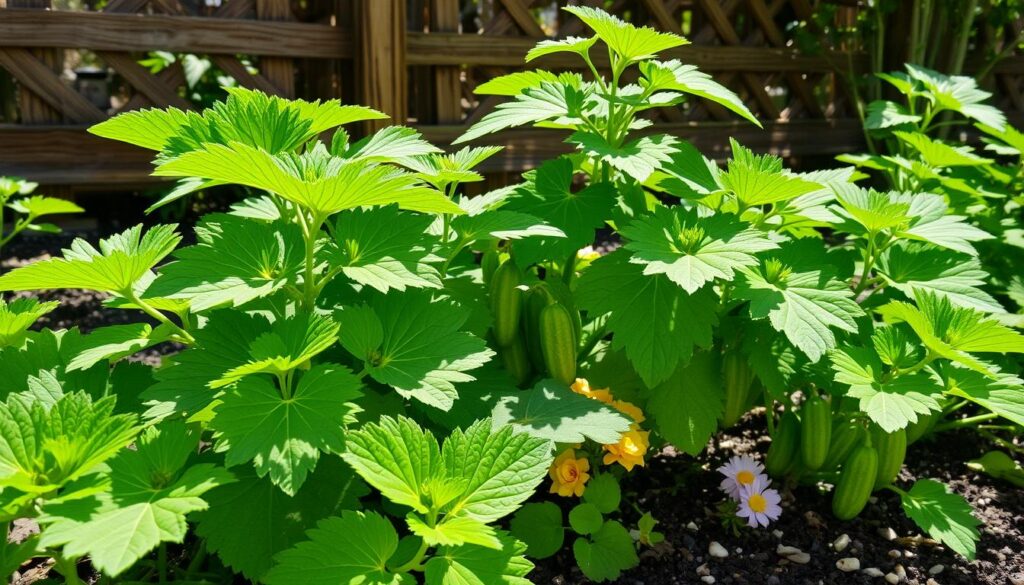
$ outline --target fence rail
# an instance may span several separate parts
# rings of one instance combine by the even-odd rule
[[[200,107],[187,99],[188,76],[178,62],[155,74],[138,62],[152,50],[200,55],[240,85],[291,97],[334,98],[370,105],[422,131],[428,139],[444,146],[500,103],[500,98],[476,98],[472,88],[490,78],[524,67],[523,55],[539,40],[582,33],[582,24],[569,14],[549,9],[553,0],[306,0],[225,0],[214,8],[201,0],[107,0],[103,7],[72,11],[52,9],[50,0],[5,0],[0,4],[0,173],[26,176],[45,183],[92,189],[150,183],[150,153],[96,138],[84,132],[90,123],[140,107]],[[755,148],[794,157],[831,155],[863,147],[853,94],[842,73],[868,71],[868,58],[852,46],[831,46],[822,34],[816,52],[800,52],[789,31],[793,23],[812,21],[818,0],[616,0],[611,9],[635,22],[686,35],[694,43],[671,51],[669,56],[694,64],[737,92],[765,124],[764,130],[740,123],[724,108],[697,101],[660,114],[658,130],[680,134],[711,154],[724,154],[730,134]],[[517,129],[488,139],[508,148],[487,167],[491,172],[518,172],[565,148],[549,134]],[[116,95],[109,102],[94,103],[68,82],[75,58],[87,55],[109,73]],[[1024,111],[1020,79],[1024,74],[1024,58],[1010,57],[994,68],[1006,106]],[[856,23],[857,2],[847,2],[830,11],[838,25]],[[565,54],[545,57],[535,64],[542,67],[575,67],[579,65]],[[15,81],[4,96],[3,70]],[[601,6],[603,0],[575,0]]]

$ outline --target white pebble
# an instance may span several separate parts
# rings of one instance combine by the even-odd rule
[[[710,570],[705,562],[698,567],[697,567],[696,571],[698,576],[705,576],[710,575]]]
[[[737,547],[735,550],[736,554],[742,554],[743,550],[741,547]]]
[[[701,581],[706,584],[711,585],[715,583],[715,577],[710,575],[705,576],[701,577]]]
[[[810,562],[811,558],[810,554],[802,552],[785,557],[791,562],[799,564],[806,564]]]
[[[937,575],[943,572],[945,567],[941,564],[937,564],[933,566],[928,570],[929,575]]]
[[[786,545],[780,544],[777,547],[777,554],[781,556],[787,556],[803,552],[798,548]]]
[[[860,570],[860,562],[858,558],[852,557],[839,559],[836,563],[836,567],[843,572],[850,572]]]
[[[895,549],[893,549],[887,552],[889,557],[894,559],[899,558],[902,556],[900,551]]]
[[[896,539],[898,535],[895,530],[890,527],[886,527],[878,531],[879,535],[887,540],[891,541]]]
[[[885,574],[877,568],[873,567],[869,567],[862,570],[863,573],[871,577],[881,577]]]
[[[784,534],[782,530],[776,529],[772,531],[773,537],[774,535],[777,539],[781,539],[783,535]]]
[[[939,584],[934,578],[930,578],[926,581],[926,585],[939,585]]]
[[[900,564],[896,564],[894,568],[894,573],[899,577],[901,581],[907,579],[907,574],[905,568]]]
[[[885,575],[885,581],[891,585],[897,585],[900,581],[899,577],[895,574],[890,572]]]
[[[833,543],[833,547],[836,552],[841,552],[846,549],[850,542],[850,537],[845,533],[836,538]]]
[[[691,521],[687,524],[686,529],[695,532],[699,529],[696,523],[692,521]]]
[[[709,545],[709,555],[714,558],[724,558],[728,557],[729,553],[721,544],[716,541],[712,541]]]

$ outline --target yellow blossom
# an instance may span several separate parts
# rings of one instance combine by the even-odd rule
[[[634,424],[630,431],[622,434],[618,443],[603,446],[605,453],[603,462],[607,465],[617,462],[623,466],[627,471],[631,471],[635,465],[644,466],[644,455],[649,447],[649,432],[641,430]]]
[[[599,401],[606,404],[611,404],[614,400],[608,388],[602,389],[592,389],[586,379],[580,378],[576,378],[575,382],[570,387],[573,392]]]
[[[633,404],[625,401],[616,400],[611,403],[611,406],[620,412],[629,416],[633,419],[635,423],[640,423],[645,421],[645,416],[640,408]]]
[[[552,481],[549,493],[556,493],[561,496],[566,497],[574,495],[578,497],[584,493],[586,483],[590,477],[588,472],[590,467],[589,460],[585,458],[576,458],[574,450],[570,448],[562,452],[553,462],[549,470],[549,475]]]

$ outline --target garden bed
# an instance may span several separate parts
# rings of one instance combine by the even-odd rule
[[[732,455],[751,454],[763,460],[769,440],[764,432],[763,411],[750,414],[741,424],[715,437],[699,460],[667,449],[649,461],[644,473],[629,474],[622,487],[641,509],[651,511],[659,521],[657,529],[666,535],[665,543],[642,554],[641,566],[625,573],[616,583],[631,585],[666,585],[695,583],[793,585],[828,583],[886,583],[885,574],[905,572],[904,583],[1024,585],[1024,490],[968,469],[966,463],[992,448],[972,432],[948,433],[913,445],[900,478],[907,485],[920,478],[933,478],[946,483],[969,500],[983,524],[976,562],[970,562],[927,539],[901,509],[897,495],[880,491],[860,516],[851,522],[840,522],[831,517],[828,494],[811,485],[788,486],[783,491],[783,517],[768,529],[742,530],[737,536],[722,525],[713,507],[726,498],[718,488],[720,477],[714,470]],[[41,293],[38,298],[61,301],[60,306],[37,324],[55,329],[77,326],[82,330],[143,319],[138,313],[105,309],[101,304],[105,295],[88,291],[62,290]],[[55,255],[77,235],[94,241],[98,234],[83,233],[54,236],[29,236],[16,241],[5,252],[0,272]],[[554,557],[539,562],[529,579],[538,584],[574,585],[589,582],[580,574],[569,546]],[[161,354],[176,350],[166,343],[136,355],[130,359],[156,362]],[[780,546],[796,547],[810,556],[806,563],[796,562],[778,553]],[[860,570],[845,573],[836,568],[836,561],[845,558],[858,558]],[[712,559],[708,548],[713,541],[723,545],[729,556]],[[838,553],[833,543],[844,534],[850,539],[846,549]],[[623,513],[632,525],[639,514],[624,507]]]

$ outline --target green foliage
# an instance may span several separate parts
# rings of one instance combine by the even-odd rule
[[[54,197],[39,195],[32,195],[38,184],[21,178],[0,176],[0,250],[21,232],[26,230],[53,233],[59,233],[60,229],[51,223],[37,223],[36,220],[42,216],[84,212],[82,208],[70,201]],[[5,206],[19,215],[12,221],[10,230],[5,233],[5,225],[4,210]]]

